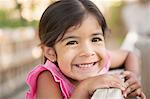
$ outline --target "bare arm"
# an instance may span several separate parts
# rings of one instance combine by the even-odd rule
[[[129,51],[126,59],[125,62],[125,70],[131,71],[131,72],[135,73],[138,78],[140,75],[140,65],[139,67],[140,62],[139,61],[139,57],[134,54],[135,53],[130,52]]]
[[[116,51],[109,51],[109,52],[111,59],[111,68],[116,68],[122,65],[126,66],[125,67],[125,70],[130,71],[134,73],[139,77],[140,73],[139,60],[138,56],[137,56],[133,53],[128,51],[118,50]]]
[[[127,56],[128,52],[121,50],[115,50],[113,51],[108,51],[110,56],[111,64],[111,68],[116,68],[124,64],[125,61]]]
[[[37,88],[36,99],[49,99],[53,98],[58,99],[62,99],[64,98],[61,92],[61,90],[59,84],[55,82],[53,77],[51,73],[49,71],[45,71],[41,73],[38,78],[37,83]],[[85,90],[84,89],[86,85],[84,83],[83,85],[81,84],[75,88],[75,92],[74,93],[71,97],[71,99],[89,99],[88,95],[89,97],[89,95],[87,91]]]
[[[38,78],[37,83],[37,90],[36,99],[51,99],[53,97],[54,98],[55,96],[55,99],[63,99],[63,96],[62,96],[60,88],[58,83],[55,82],[53,77],[51,73],[49,71],[45,71],[41,73]]]
[[[82,81],[78,84],[74,90],[74,91],[71,96],[70,99],[89,99],[95,90],[99,88],[107,88],[114,87],[122,89],[122,90],[125,89],[121,82],[122,81],[119,76],[115,75],[102,75],[100,76],[92,77]],[[55,82],[52,75],[49,71],[45,71],[41,73],[38,78],[37,83],[37,90],[36,99],[52,99],[50,98],[55,97],[55,99],[63,99],[63,94],[62,96],[61,90],[58,83]],[[96,82],[93,82],[94,81]]]

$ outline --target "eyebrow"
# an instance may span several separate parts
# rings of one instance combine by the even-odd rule
[[[103,33],[99,32],[100,33],[96,33],[92,34],[92,36],[96,36],[99,35],[104,36]]]
[[[62,38],[61,42],[62,40],[62,42],[68,39],[78,39],[80,37],[74,36],[68,36],[63,38]],[[99,35],[103,36],[103,33],[99,32],[100,33],[95,33],[90,36],[95,36]]]
[[[80,37],[73,36],[69,36],[67,37],[62,38],[61,42],[62,40],[62,42],[68,39],[76,39]]]

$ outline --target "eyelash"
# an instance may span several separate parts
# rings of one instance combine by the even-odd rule
[[[99,42],[103,40],[102,39],[98,37],[96,37],[92,39],[92,42]],[[70,41],[65,44],[67,45],[74,45],[79,43],[76,41]],[[95,41],[95,40],[96,40],[97,41]]]
[[[66,45],[75,45],[75,43],[78,44],[78,42],[76,41],[69,41],[69,43],[68,41]]]
[[[92,42],[97,42],[102,41],[102,39],[98,37],[96,37],[92,39]],[[95,40],[97,41],[94,41]]]

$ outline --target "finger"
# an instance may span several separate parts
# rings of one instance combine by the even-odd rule
[[[119,74],[117,75],[113,75],[113,77],[118,79],[119,82],[124,83],[124,76]]]
[[[135,74],[129,71],[125,71],[121,74],[127,79],[131,78],[129,77],[134,77],[136,80],[136,78]]]
[[[146,97],[144,93],[142,91],[140,96],[141,98],[142,99],[146,99]]]
[[[130,79],[126,81],[125,80],[125,84],[126,88],[127,88],[135,83],[137,83],[134,79]]]
[[[134,91],[127,95],[130,97],[133,97],[140,96],[142,92],[140,87],[139,89],[138,89]]]
[[[126,89],[125,93],[129,94],[130,93],[136,90],[137,89],[141,88],[140,84],[136,83],[135,83],[131,85]]]
[[[120,90],[125,90],[125,84],[121,79],[119,76],[120,75],[109,75],[108,80],[109,82],[108,83],[109,87],[114,87],[122,89]]]
[[[124,91],[123,92],[124,97],[125,96],[130,94],[132,95],[131,96],[135,94],[138,95],[140,95],[141,91],[141,86],[137,84],[134,84],[130,86]],[[131,93],[132,93],[133,94],[131,94]]]
[[[133,73],[129,71],[125,71],[120,74],[124,75],[126,77],[131,75]]]
[[[116,75],[112,75],[112,74],[104,74],[96,77],[97,80],[101,80],[97,82],[102,82],[102,79],[103,79],[103,82],[104,82],[103,87],[105,87],[105,88],[110,88],[110,87],[117,87],[117,88],[121,88],[120,86],[122,85],[119,85],[121,83],[121,80],[119,79],[119,77],[116,76]],[[115,84],[118,83],[118,84]],[[118,85],[119,85],[119,86]]]
[[[117,82],[111,82],[110,85],[110,87],[118,88],[122,90],[123,92],[125,89],[125,87],[121,84]]]
[[[134,84],[136,84],[140,85],[140,82],[133,78],[131,79],[129,79],[125,81],[126,88],[127,87],[128,87]]]
[[[117,83],[118,81],[118,83],[122,85],[120,86],[124,86],[122,87],[127,88],[123,79],[122,80],[122,76],[118,75],[114,75],[114,78],[117,78],[115,79]]]

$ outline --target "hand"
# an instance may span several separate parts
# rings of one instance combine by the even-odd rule
[[[125,84],[121,78],[120,79],[120,75],[106,74],[105,74],[98,76],[89,78],[83,81],[82,85],[86,85],[86,87],[85,87],[88,91],[89,95],[92,95],[96,89],[101,88],[118,88],[122,90],[123,92],[125,89]]]
[[[140,99],[146,99],[146,98],[143,92],[142,91],[141,85],[139,80],[137,78],[135,74],[129,71],[125,71],[125,73],[124,71],[122,75],[125,77],[126,81],[125,79],[126,90],[122,92],[124,93],[123,94],[126,98],[126,96],[130,97],[134,97],[139,96],[142,98]]]

